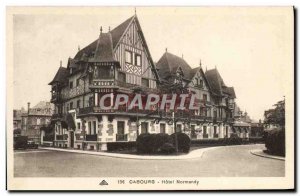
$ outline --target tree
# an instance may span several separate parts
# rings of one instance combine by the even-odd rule
[[[271,125],[276,125],[282,127],[284,130],[285,126],[285,100],[283,100],[278,102],[274,105],[275,107],[275,108],[265,111],[264,116],[265,118],[264,123],[268,125],[273,124]]]

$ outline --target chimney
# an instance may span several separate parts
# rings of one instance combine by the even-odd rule
[[[28,111],[28,116],[29,114],[30,106],[30,102],[27,103],[28,109],[27,113]]]

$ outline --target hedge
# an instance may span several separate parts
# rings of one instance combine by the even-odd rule
[[[155,134],[151,134],[145,133],[147,134],[142,134],[138,136],[136,144],[137,148],[137,152],[140,154],[167,154],[174,153],[175,151],[175,134],[170,135],[163,133]],[[185,152],[185,153],[189,152],[190,146],[190,140],[188,136],[186,134],[182,133],[177,133],[178,147],[178,151],[181,152]]]
[[[192,140],[190,145],[195,147],[198,146],[217,146],[232,145],[251,144],[260,143],[264,143],[264,139],[263,137],[249,138],[239,138],[237,135],[233,134],[234,135],[229,138],[222,138],[208,139]]]
[[[285,131],[283,130],[275,130],[269,132],[266,137],[265,145],[267,149],[267,153],[273,154],[274,155],[285,156]]]
[[[111,142],[107,143],[107,151],[116,151],[127,150],[131,150],[136,148],[136,142]]]

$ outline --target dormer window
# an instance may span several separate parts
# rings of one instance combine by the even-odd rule
[[[125,52],[125,62],[129,64],[133,64],[132,61],[132,52],[127,50]]]

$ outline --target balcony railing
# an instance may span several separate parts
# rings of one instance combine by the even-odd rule
[[[116,134],[116,141],[127,141],[127,134]]]
[[[94,135],[86,135],[86,141],[97,141],[97,134],[92,134]]]

